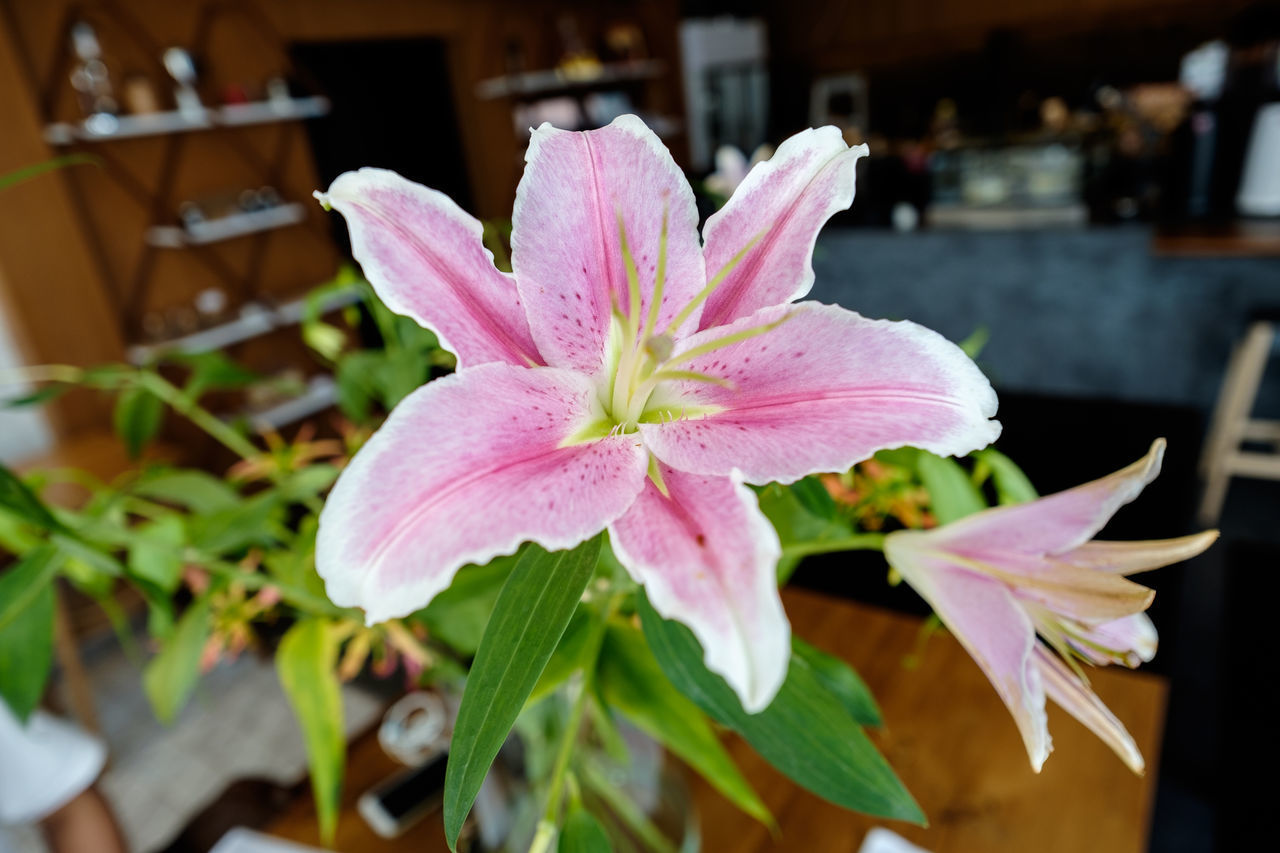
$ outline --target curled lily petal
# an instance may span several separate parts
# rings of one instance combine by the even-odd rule
[[[869,152],[865,145],[847,147],[838,128],[831,126],[799,132],[782,143],[771,159],[754,167],[736,189],[725,207],[709,218],[704,229],[707,278],[711,278],[752,241],[758,242],[708,299],[699,328],[723,325],[767,307],[792,301],[808,294],[814,280],[811,257],[818,232],[833,213],[849,208],[855,194],[855,161]]]
[[[1126,468],[1094,481],[1023,504],[1001,507],[969,516],[939,530],[939,541],[945,539],[950,549],[1055,554],[1071,551],[1091,539],[1121,507],[1134,499],[1159,473],[1166,444],[1164,439],[1157,439],[1144,457]]]
[[[1046,695],[1087,727],[1105,743],[1136,773],[1143,773],[1145,762],[1132,737],[1123,725],[1084,682],[1055,656],[1043,648],[1037,648],[1034,653],[1034,661],[1043,682]]]
[[[814,472],[844,470],[884,448],[912,445],[943,454],[960,454],[984,447],[998,436],[1000,425],[988,419],[995,413],[996,397],[986,379],[961,350],[937,334],[912,323],[869,320],[837,306],[805,303],[764,309],[731,325],[699,333],[681,342],[677,356],[748,330],[779,324],[767,332],[702,354],[688,362],[687,369],[725,380],[728,384],[677,382],[675,395],[663,404],[670,416],[639,426],[646,442],[657,456],[672,467],[707,475],[723,475],[738,467],[748,483],[790,482]],[[689,410],[708,412],[696,417],[678,417]]]
[[[886,540],[886,555],[890,562],[933,607],[938,616],[979,665],[1012,715],[1022,737],[1034,770],[1038,773],[1052,748],[1045,709],[1045,695],[1040,673],[1031,657],[1037,644],[1035,626],[1007,586],[994,580],[938,562],[934,556],[918,548],[927,545],[927,539],[910,535],[919,531],[901,531]]]
[[[630,510],[610,527],[611,542],[620,561],[643,587],[657,612],[688,625],[703,645],[706,667],[722,676],[739,696],[746,711],[755,713],[769,705],[785,679],[790,653],[790,630],[778,593],[774,568],[781,553],[777,534],[759,510],[754,493],[743,485],[740,477],[701,477],[661,466],[665,495],[650,481]]]
[[[595,416],[594,386],[581,374],[549,368],[527,369],[495,363],[476,367],[430,383],[407,397],[344,471],[323,509],[317,541],[317,569],[336,604],[363,607],[371,624],[415,611],[448,586],[458,567],[512,553],[523,541],[534,541],[551,550],[573,547],[603,529],[627,510],[644,484],[647,456],[632,437],[616,436],[565,447],[565,442]]]
[[[1079,566],[1086,566],[1094,570],[1126,575],[1156,569],[1192,558],[1207,549],[1218,537],[1218,531],[1212,530],[1173,539],[1125,542],[1093,540],[1059,555],[1060,560]]]
[[[637,117],[624,115],[602,129],[581,133],[561,131],[545,124],[533,133],[513,213],[512,263],[534,338],[549,364],[595,374],[603,368],[613,306],[628,312],[631,296],[622,242],[623,232],[636,268],[641,317],[646,315],[653,300],[665,220],[666,274],[658,321],[662,328],[703,286],[703,264],[697,234],[697,211],[691,188],[662,143]]]
[[[379,296],[392,311],[408,316],[438,334],[442,345],[456,354],[460,367],[496,361],[519,365],[541,363],[512,277],[496,269],[491,254],[482,244],[482,225],[442,193],[423,187],[385,169],[365,168],[338,176],[326,194],[318,194],[321,202],[342,213],[348,223],[353,253]]]

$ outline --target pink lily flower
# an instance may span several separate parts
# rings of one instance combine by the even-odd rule
[[[899,530],[886,537],[885,552],[890,564],[920,593],[984,671],[1013,716],[1023,738],[1034,770],[1038,773],[1052,748],[1045,710],[1046,697],[1054,700],[1110,746],[1134,772],[1142,773],[1145,763],[1130,734],[1092,691],[1080,663],[1135,667],[1155,656],[1157,633],[1146,613],[1155,592],[1124,577],[1186,560],[1204,551],[1218,536],[1216,530],[1174,539],[1131,542],[1090,541],[1120,507],[1134,499],[1159,473],[1166,442],[1159,438],[1141,461],[1101,479],[1021,505],[992,508],[930,531]]]
[[[848,149],[835,128],[805,131],[788,140],[773,159],[753,170],[725,208],[709,220],[700,245],[694,194],[665,147],[639,119],[625,115],[599,131],[563,132],[544,124],[532,136],[513,214],[512,276],[498,271],[481,243],[481,225],[443,195],[383,170],[365,169],[340,176],[320,201],[344,214],[364,272],[388,306],[434,330],[458,358],[459,370],[407,397],[344,471],[321,514],[316,566],[336,604],[364,607],[370,623],[407,614],[431,601],[465,564],[482,564],[531,540],[551,550],[572,548],[606,528],[617,555],[662,614],[688,624],[702,642],[708,667],[726,678],[750,711],[765,708],[784,680],[789,656],[789,627],[774,583],[780,543],[746,484],[794,481],[812,472],[842,470],[882,448],[909,444],[952,455],[985,446],[999,433],[994,392],[972,362],[941,336],[913,324],[868,320],[836,306],[791,302],[811,289],[813,244],[824,221],[852,202],[859,149]]]

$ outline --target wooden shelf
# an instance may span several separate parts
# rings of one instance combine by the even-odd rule
[[[217,127],[237,127],[300,120],[322,116],[329,112],[331,102],[322,95],[278,101],[265,101],[203,109],[199,111],[171,111],[125,116],[96,116],[79,123],[57,123],[46,125],[43,138],[51,145],[64,146],[79,142],[101,142],[122,139],[167,135],[205,130]]]
[[[251,302],[241,308],[240,316],[233,320],[177,338],[157,343],[131,346],[127,352],[127,358],[132,364],[141,365],[153,362],[158,356],[168,353],[201,353],[223,348],[270,333],[276,329],[300,323],[304,312],[307,298],[304,296],[281,304],[273,308],[259,302]],[[362,290],[355,286],[335,294],[323,303],[320,310],[322,314],[358,302],[363,296]]]
[[[246,212],[195,223],[191,227],[173,226],[151,226],[146,233],[146,241],[154,247],[179,249],[191,246],[205,245],[298,224],[305,220],[306,210],[302,203],[293,202],[257,211]]]
[[[476,93],[479,98],[487,100],[524,95],[540,95],[569,90],[595,88],[656,78],[665,72],[665,63],[660,60],[653,59],[622,63],[613,63],[601,65],[596,73],[589,75],[568,75],[557,69],[529,72],[502,76],[481,81],[476,85]]]
[[[1163,227],[1157,230],[1152,242],[1152,250],[1156,255],[1183,257],[1280,257],[1280,220],[1240,220],[1220,225],[1197,225],[1178,227]]]

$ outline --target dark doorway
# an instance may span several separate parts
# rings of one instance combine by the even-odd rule
[[[392,39],[343,42],[307,43],[291,45],[290,53],[297,69],[333,101],[331,114],[307,124],[321,186],[327,185],[342,172],[370,165],[390,169],[412,180],[446,193],[465,209],[471,209],[471,196],[450,84],[445,43],[437,39]],[[350,254],[346,226],[335,216],[335,238]]]

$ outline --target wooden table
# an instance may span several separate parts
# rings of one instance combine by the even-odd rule
[[[927,828],[873,820],[829,804],[788,781],[736,737],[728,737],[729,749],[777,819],[782,833],[775,840],[766,828],[744,816],[698,778],[691,784],[707,853],[760,853],[780,850],[854,853],[869,829],[882,824],[935,853],[989,851],[1137,853],[1145,848],[1168,687],[1159,677],[1111,669],[1090,673],[1096,690],[1131,731],[1149,764],[1146,777],[1135,776],[1092,734],[1054,707],[1048,717],[1056,748],[1039,775],[1033,773],[1014,722],[979,669],[951,636],[940,632],[929,639],[917,669],[906,669],[902,661],[918,647],[920,619],[798,590],[786,590],[783,598],[796,634],[852,663],[869,683],[881,706],[886,725],[872,736],[922,806],[932,824]],[[374,836],[353,808],[358,795],[397,768],[369,736],[353,743],[336,847],[345,853],[446,851],[438,811],[399,840],[385,841]],[[285,838],[316,844],[315,820],[309,797],[302,797],[266,830]]]

